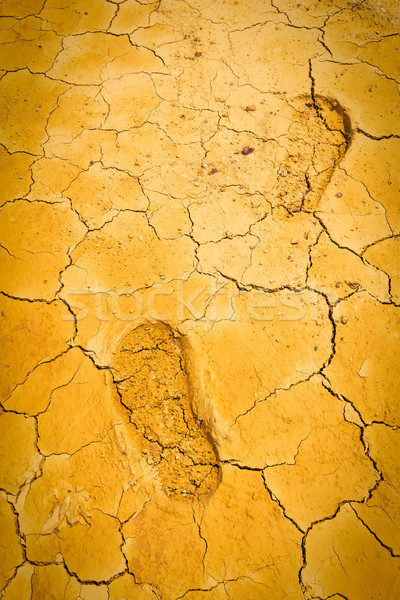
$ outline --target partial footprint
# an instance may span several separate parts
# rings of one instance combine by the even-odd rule
[[[288,115],[290,125],[286,134],[279,138],[279,143],[286,148],[288,155],[285,161],[278,165],[278,183],[274,191],[279,203],[294,211],[302,210],[311,211],[315,210],[323,192],[330,180],[335,169],[343,157],[350,143],[351,133],[350,119],[338,102],[322,96],[301,96],[288,100],[292,114]]]
[[[122,340],[113,362],[114,376],[122,403],[130,411],[130,419],[142,435],[143,449],[148,463],[154,465],[163,489],[169,496],[190,499],[199,495],[212,492],[219,483],[219,468],[215,450],[202,424],[193,414],[191,398],[190,380],[186,355],[182,338],[176,336],[170,327],[160,322],[156,324],[147,323],[134,329]]]

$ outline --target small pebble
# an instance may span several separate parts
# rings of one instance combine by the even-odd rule
[[[247,155],[251,154],[254,150],[255,149],[249,146],[246,146],[242,148],[241,153],[243,155]]]
[[[336,197],[339,198],[340,198],[344,195],[340,192],[338,192],[337,194],[336,192]]]
[[[225,234],[227,238],[232,239],[233,237],[233,233],[230,231],[226,231]]]

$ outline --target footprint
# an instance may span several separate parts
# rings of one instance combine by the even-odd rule
[[[195,417],[192,409],[190,379],[186,354],[182,338],[176,335],[168,325],[160,322],[154,324],[148,323],[138,326],[124,337],[114,357],[113,365],[114,377],[122,403],[130,413],[130,419],[142,436],[143,450],[149,464],[153,465],[163,489],[168,496],[190,500],[202,494],[210,493],[217,487],[220,475],[216,452],[201,421]]]
[[[291,122],[288,131],[279,142],[286,148],[288,154],[287,159],[278,166],[278,182],[274,190],[274,196],[278,199],[278,203],[293,211],[305,210],[312,211],[316,209],[322,194],[330,180],[335,169],[340,162],[348,148],[351,140],[351,126],[350,119],[345,111],[336,100],[317,95],[313,96],[299,96],[288,101],[292,112],[287,116]]]

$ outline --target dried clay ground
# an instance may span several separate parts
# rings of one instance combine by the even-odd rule
[[[0,598],[10,600],[395,600],[400,592],[400,63],[400,7],[396,0],[2,0],[0,24],[0,236],[1,409],[0,418]]]

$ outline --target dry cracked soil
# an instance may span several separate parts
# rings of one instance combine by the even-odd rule
[[[396,0],[0,0],[0,256],[1,396],[0,419],[0,599],[8,600],[395,600],[400,593],[400,8]]]

